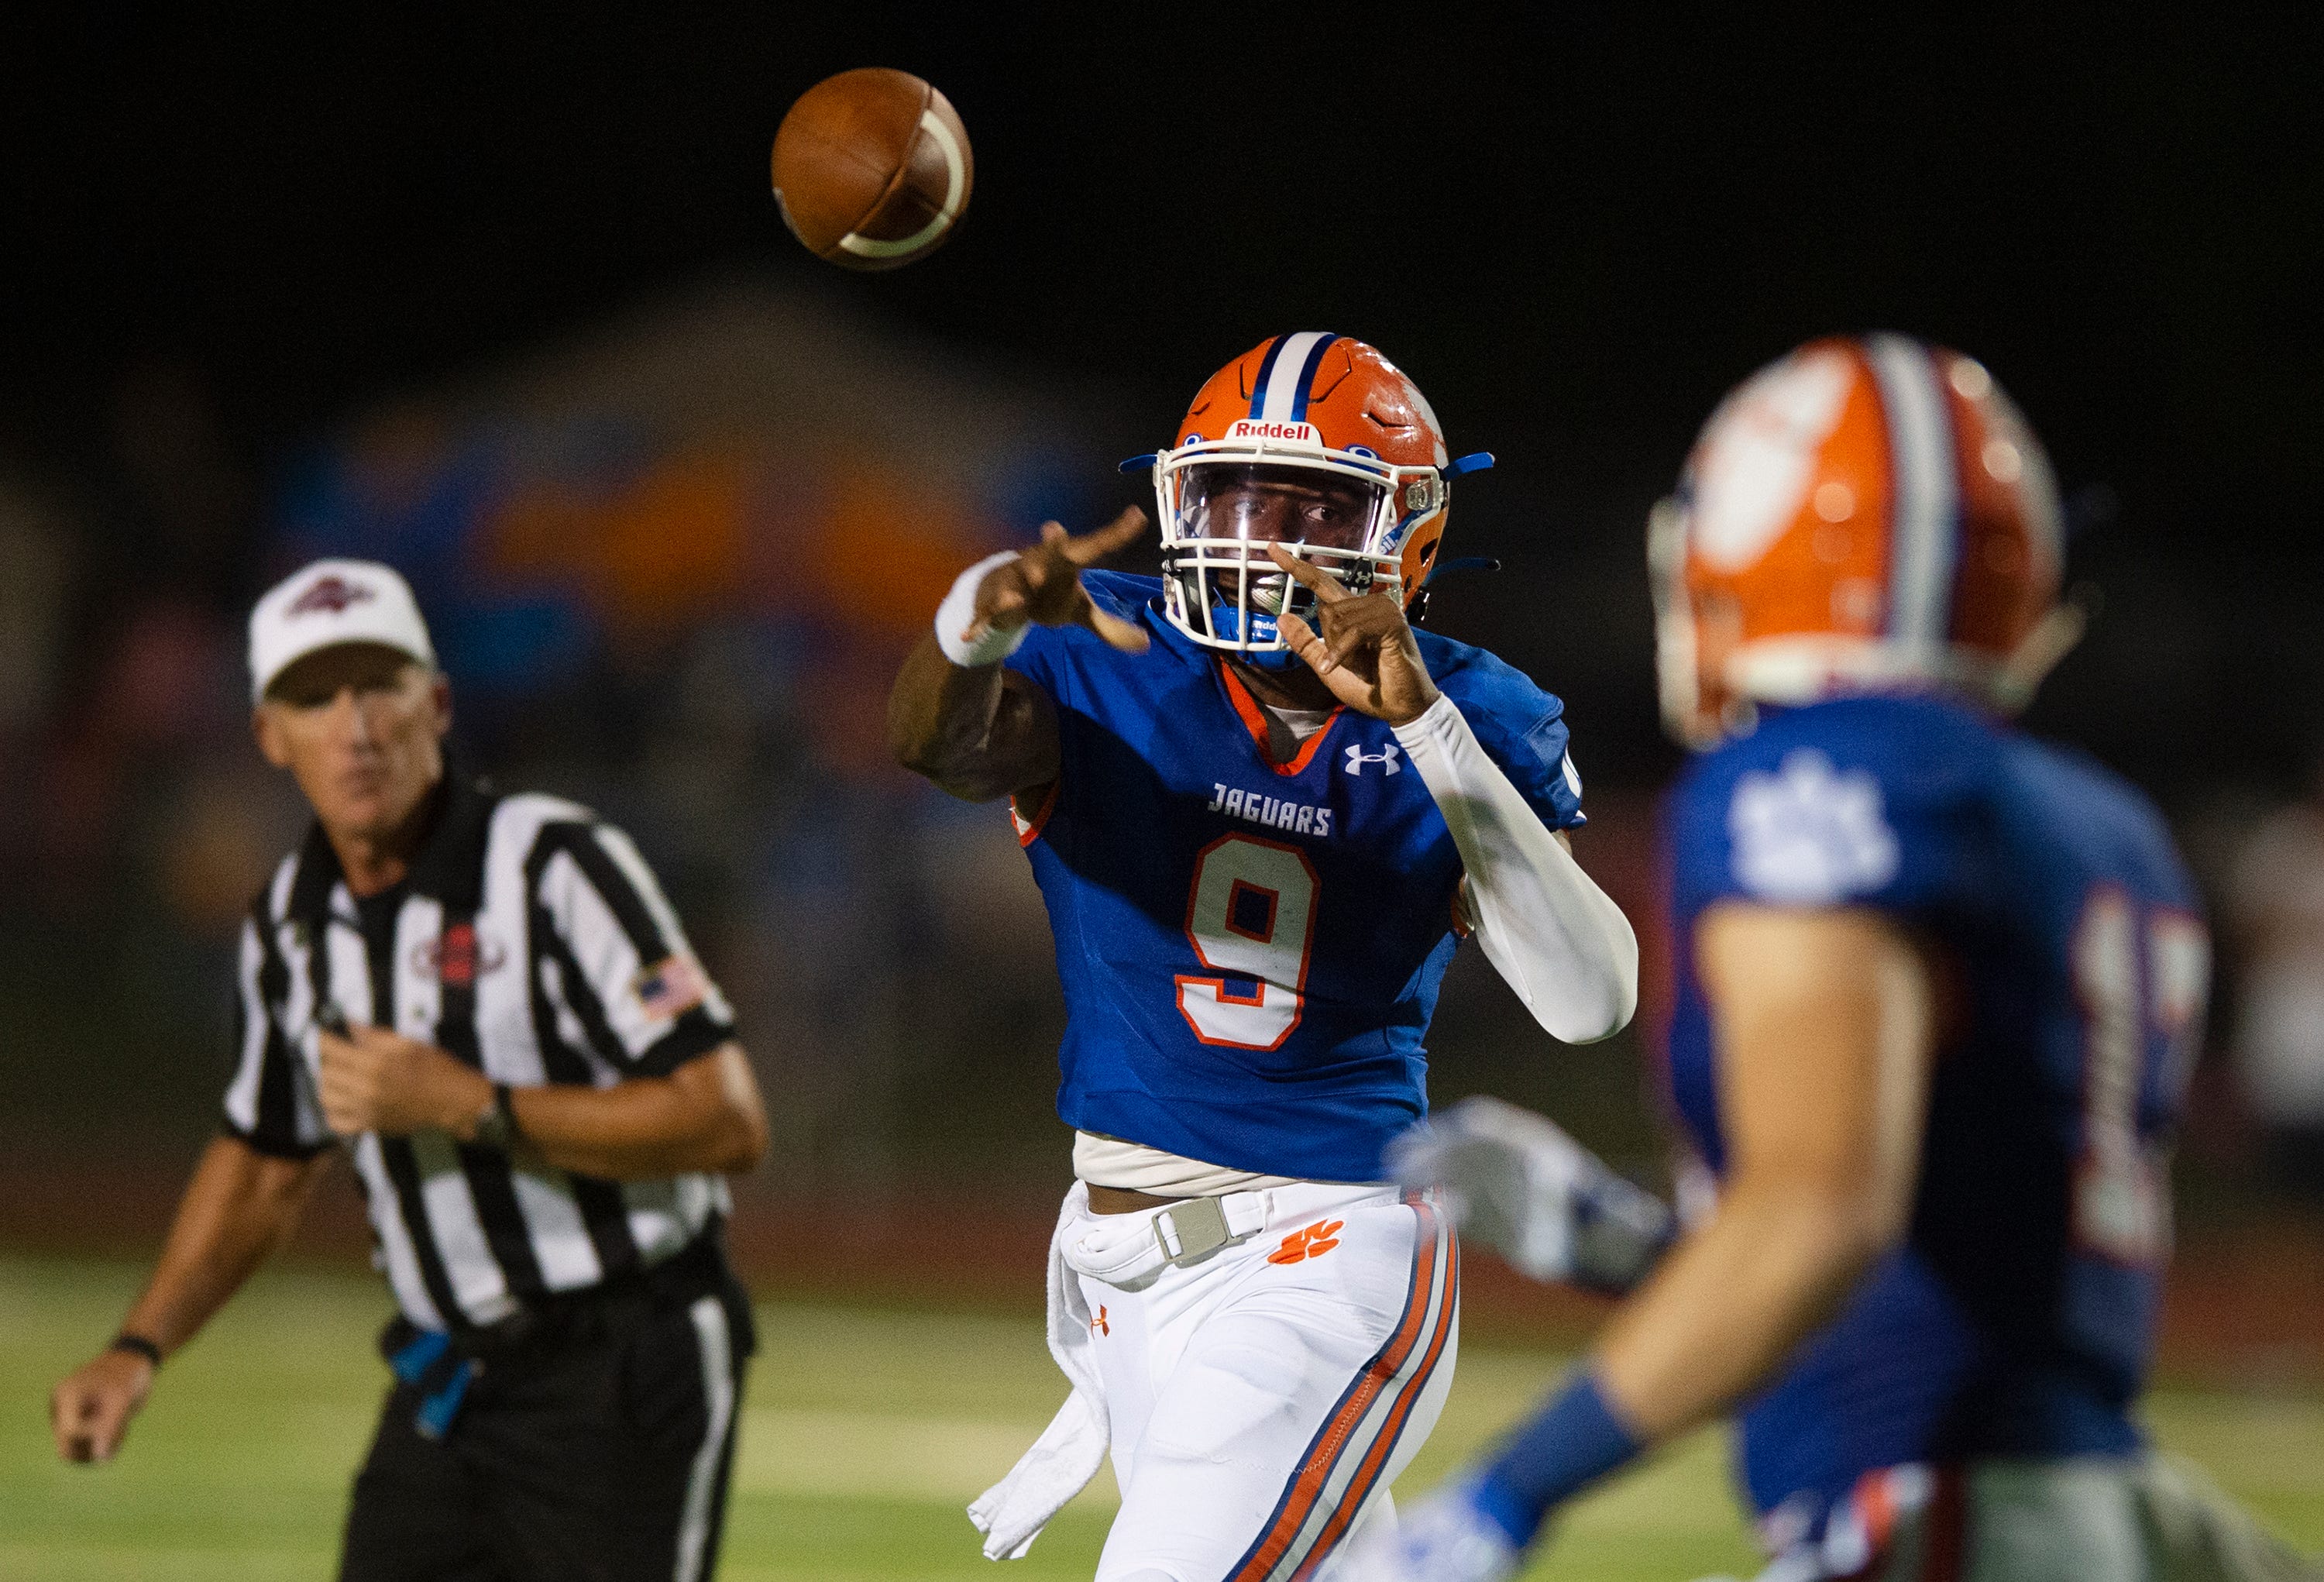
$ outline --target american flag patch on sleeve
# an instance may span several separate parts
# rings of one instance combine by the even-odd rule
[[[658,1020],[674,1020],[706,1001],[709,985],[698,966],[684,956],[672,956],[640,971],[632,987],[641,1010],[650,1017]]]

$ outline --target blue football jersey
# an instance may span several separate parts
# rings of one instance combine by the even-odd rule
[[[1439,809],[1386,723],[1342,708],[1288,763],[1267,761],[1265,717],[1219,654],[1188,640],[1159,615],[1157,579],[1092,572],[1084,579],[1097,601],[1149,632],[1148,652],[1121,654],[1084,628],[1034,628],[1010,663],[1056,703],[1062,772],[1038,807],[1011,808],[1049,912],[1066,1010],[1058,1112],[1070,1125],[1233,1169],[1305,1179],[1360,1182],[1379,1178],[1384,1144],[1425,1109],[1425,1032],[1457,939],[1454,899],[1462,865]],[[1453,699],[1487,751],[1553,828],[1582,822],[1560,701],[1483,651],[1420,632],[1419,647],[1436,685]]]
[[[1962,706],[1928,698],[1871,697],[1766,712],[1757,732],[1697,761],[1672,793],[1665,815],[1678,982],[1667,1055],[1676,1106],[1710,1168],[1723,1166],[1711,1027],[1691,953],[1696,919],[1720,901],[1873,908],[1892,914],[1937,953],[1943,1018],[1908,1242],[1877,1265],[1836,1321],[1804,1343],[1779,1379],[1740,1415],[1744,1478],[1756,1506],[1815,1524],[1866,1470],[1914,1461],[2128,1452],[2140,1443],[2128,1411],[2147,1371],[2169,1231],[2164,1143],[2178,1117],[2206,988],[2209,953],[2196,892],[2157,813],[2139,793],[2088,759],[2034,740]]]

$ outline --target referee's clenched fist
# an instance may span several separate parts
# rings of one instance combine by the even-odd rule
[[[318,1094],[323,1115],[332,1132],[346,1138],[373,1132],[386,1136],[402,1136],[430,1127],[451,1133],[494,1103],[493,1085],[476,1069],[432,1046],[366,1023],[337,1033],[327,1027],[318,1033]]]
[[[316,815],[313,829],[254,902],[242,935],[236,1071],[225,1097],[225,1131],[198,1162],[152,1279],[113,1343],[54,1390],[51,1418],[60,1455],[77,1462],[115,1455],[163,1358],[189,1339],[291,1229],[329,1154],[343,1141],[360,1177],[399,1315],[382,1339],[395,1381],[353,1495],[343,1549],[342,1582],[419,1582],[449,1577],[697,1580],[713,1568],[752,1320],[721,1250],[728,1173],[755,1165],[766,1144],[764,1111],[726,1006],[634,844],[585,809],[545,795],[500,795],[445,768],[451,697],[409,587],[386,566],[325,560],[297,573],[262,598],[251,622],[254,734],[268,760],[292,774]]]

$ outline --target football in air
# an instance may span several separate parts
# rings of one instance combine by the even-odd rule
[[[901,70],[865,68],[841,72],[816,85],[797,100],[782,120],[772,147],[771,175],[775,197],[788,227],[815,255],[848,268],[869,271],[892,269],[918,259],[943,244],[967,206],[973,180],[973,155],[964,125],[948,100],[927,81]]]

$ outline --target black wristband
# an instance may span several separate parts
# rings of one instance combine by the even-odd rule
[[[158,1344],[146,1337],[127,1331],[122,1331],[109,1344],[107,1350],[125,1352],[143,1357],[150,1365],[157,1368],[163,1361],[163,1355]]]
[[[475,1144],[505,1152],[511,1152],[523,1137],[514,1112],[510,1087],[503,1083],[493,1083],[492,1106],[480,1113],[475,1124],[472,1140]]]

